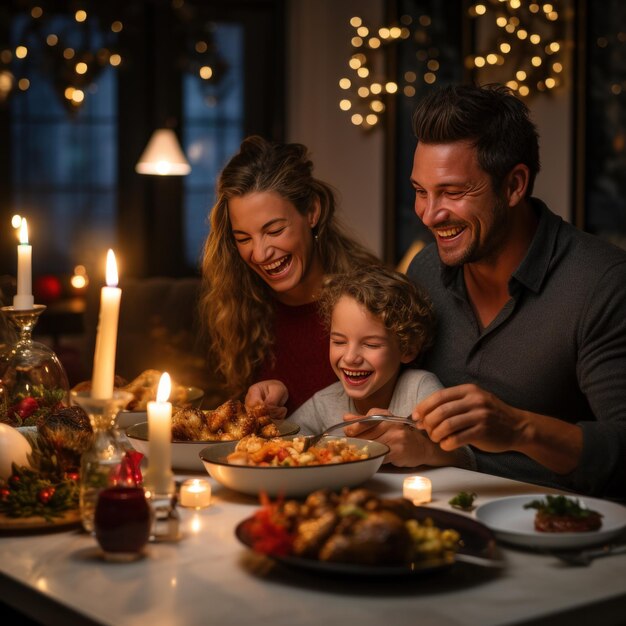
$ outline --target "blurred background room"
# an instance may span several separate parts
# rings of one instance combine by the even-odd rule
[[[360,240],[392,265],[401,265],[428,239],[413,212],[413,194],[409,181],[414,144],[410,116],[420,97],[438,84],[505,82],[529,104],[541,135],[542,167],[535,193],[566,220],[625,247],[626,243],[626,4],[622,0],[537,2],[530,0],[139,0],[6,0],[0,7],[0,239],[0,298],[10,305],[15,288],[18,215],[27,218],[32,247],[35,302],[47,305],[36,332],[60,354],[72,383],[89,377],[99,289],[103,285],[106,250],[115,249],[123,291],[117,371],[128,379],[147,366],[159,369],[179,364],[175,376],[207,388],[211,368],[198,341],[195,311],[201,253],[218,173],[246,135],[257,133],[274,140],[302,142],[310,148],[318,175],[339,190],[342,218]],[[169,157],[153,153],[161,144],[172,150]]]

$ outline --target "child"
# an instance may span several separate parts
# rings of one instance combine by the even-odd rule
[[[408,417],[418,402],[443,386],[434,374],[411,367],[432,338],[434,330],[434,318],[430,304],[415,285],[402,274],[383,267],[366,267],[326,278],[319,300],[322,316],[330,328],[330,363],[339,381],[318,392],[291,415],[290,419],[300,425],[302,434],[318,433],[345,417],[348,427],[350,415],[365,415],[369,412],[387,412]],[[402,425],[384,423],[384,427],[377,428],[377,439],[392,448],[387,460],[397,465],[416,465],[422,463],[437,465],[450,464],[451,458],[422,433]]]

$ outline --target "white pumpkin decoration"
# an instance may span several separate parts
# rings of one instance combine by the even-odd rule
[[[27,456],[32,451],[31,446],[26,437],[16,429],[6,424],[0,423],[0,479],[8,479],[12,473],[12,463],[16,463],[19,466],[30,466]]]

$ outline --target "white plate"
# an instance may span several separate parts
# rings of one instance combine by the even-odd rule
[[[524,509],[524,505],[534,500],[545,498],[546,494],[528,494],[497,499],[479,506],[475,513],[477,519],[493,530],[498,539],[515,545],[540,549],[563,549],[584,547],[605,542],[617,536],[626,529],[626,507],[610,501],[583,496],[567,495],[567,497],[578,499],[581,505],[598,512],[603,516],[601,528],[597,531],[552,533],[535,531],[534,527],[535,509]]]
[[[356,445],[359,450],[367,445],[370,455],[368,459],[350,462],[313,466],[285,467],[267,466],[263,467],[228,464],[225,459],[235,448],[237,442],[226,442],[208,447],[201,451],[200,456],[208,473],[221,484],[235,491],[250,495],[256,496],[262,491],[272,497],[284,496],[289,497],[305,496],[318,489],[325,488],[335,490],[340,488],[357,486],[372,477],[382,464],[385,456],[390,451],[387,446],[379,442],[347,437],[348,443]],[[328,437],[328,439],[338,439],[341,437]]]
[[[172,441],[171,451],[172,453],[172,465],[174,469],[181,470],[190,470],[198,472],[202,472],[204,468],[199,455],[201,451],[208,447],[223,445],[224,442],[218,441]],[[148,431],[148,422],[142,422],[129,427],[126,431],[127,436],[136,450],[149,457]],[[299,426],[288,420],[277,424],[280,435],[296,434],[299,430]],[[236,442],[226,442],[235,444]]]

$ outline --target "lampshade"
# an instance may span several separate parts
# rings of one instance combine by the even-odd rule
[[[135,167],[136,172],[141,174],[158,175],[187,175],[192,170],[181,148],[173,129],[164,128],[155,130],[139,160]]]

